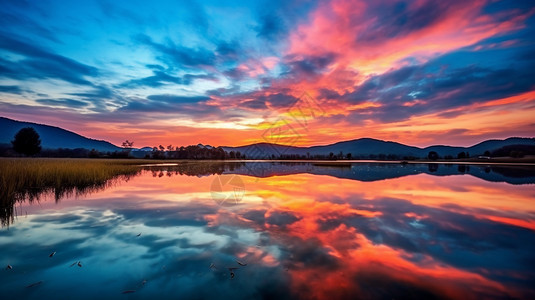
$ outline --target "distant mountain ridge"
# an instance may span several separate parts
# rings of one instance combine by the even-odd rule
[[[332,152],[335,156],[342,152],[344,156],[350,153],[354,159],[366,157],[383,155],[394,155],[401,159],[408,157],[425,158],[431,150],[437,152],[440,157],[449,156],[456,157],[459,152],[469,152],[471,156],[483,155],[487,151],[493,151],[506,146],[521,145],[535,146],[535,138],[526,138],[512,137],[504,140],[487,140],[469,147],[459,147],[440,145],[436,145],[423,148],[405,145],[397,142],[379,140],[371,138],[363,138],[338,142],[333,144],[307,147],[290,146],[266,143],[259,143],[236,147],[221,147],[227,152],[233,151],[245,154],[246,158],[261,159],[278,158],[281,154],[286,155],[313,156],[318,155],[327,156]],[[57,127],[29,122],[16,121],[5,117],[0,117],[0,144],[9,144],[19,130],[25,127],[32,127],[37,131],[41,138],[43,149],[49,149],[66,148],[71,149],[82,148],[90,150],[94,149],[100,151],[119,151],[123,149],[106,141],[91,139],[70,131]],[[152,150],[149,146],[139,149],[131,149],[135,152],[147,152]],[[199,144],[198,146],[213,148],[212,146]]]
[[[89,150],[94,149],[100,151],[117,151],[122,149],[106,141],[91,139],[70,131],[57,127],[29,122],[18,121],[10,119],[4,117],[0,117],[0,144],[10,144],[17,132],[24,127],[33,127],[40,136],[42,149],[48,149],[67,148],[69,149],[84,148]]]
[[[260,143],[236,147],[222,147],[226,152],[238,151],[242,154],[245,154],[247,158],[269,158],[274,156],[278,158],[281,154],[287,156],[293,155],[306,156],[322,155],[327,156],[332,152],[335,156],[342,152],[344,156],[351,152],[352,158],[367,157],[371,155],[395,155],[400,158],[407,157],[415,157],[420,158],[427,157],[430,151],[436,151],[440,157],[449,156],[456,157],[461,152],[469,152],[471,156],[483,155],[487,151],[491,152],[505,146],[516,145],[524,145],[535,146],[535,138],[523,138],[513,137],[502,140],[488,140],[469,147],[457,147],[453,146],[437,145],[421,148],[390,141],[385,141],[369,138],[363,138],[354,140],[338,142],[333,144],[319,146],[303,147],[289,146],[265,143]]]

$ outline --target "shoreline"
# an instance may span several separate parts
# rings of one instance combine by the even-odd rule
[[[410,164],[437,164],[460,165],[471,165],[522,166],[535,167],[535,159],[529,158],[524,161],[521,159],[503,158],[499,158],[487,160],[461,160],[457,161],[447,160],[315,160],[305,159],[301,160],[259,159],[234,159],[230,160],[196,159],[155,159],[133,158],[62,158],[40,157],[0,157],[0,161],[17,160],[54,160],[61,161],[70,160],[77,161],[113,161],[119,164],[130,165],[138,165],[142,167],[151,166],[169,166],[187,163],[279,163],[311,163],[319,166],[323,165],[327,166],[332,165],[336,166],[362,163],[395,164],[407,165]]]

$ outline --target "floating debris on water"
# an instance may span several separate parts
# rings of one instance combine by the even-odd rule
[[[75,266],[78,262],[77,260],[76,262],[75,262],[69,266],[71,267]]]
[[[82,267],[81,261],[78,261],[77,265],[80,267]]]
[[[53,252],[48,256],[51,258],[56,254],[55,250],[54,252]]]
[[[137,234],[137,237],[141,236],[142,233],[138,233],[140,234]]]
[[[43,283],[43,281],[40,281],[33,283],[27,286],[27,288],[31,288],[39,285]]]
[[[239,269],[236,267],[229,267],[228,270],[230,271],[230,275],[231,279],[235,277],[234,269],[235,270]]]
[[[236,260],[237,263],[242,266],[247,266],[247,263],[239,262],[241,261]]]
[[[136,290],[126,290],[121,293],[123,294],[127,294],[136,292]]]
[[[6,267],[6,270],[11,270],[14,268],[12,266],[8,264]]]

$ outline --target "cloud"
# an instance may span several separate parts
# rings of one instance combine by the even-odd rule
[[[171,67],[175,67],[180,69],[186,67],[195,67],[212,66],[215,62],[215,56],[213,52],[206,49],[200,48],[195,49],[177,45],[169,40],[164,44],[155,42],[147,35],[141,34],[134,37],[134,40],[140,44],[148,46],[160,54],[159,59]]]
[[[451,69],[438,65],[433,61],[420,66],[410,66],[371,77],[360,85],[355,87],[353,92],[340,95],[338,99],[349,104],[356,104],[371,101],[379,105],[366,110],[355,112],[357,116],[388,122],[404,120],[418,114],[444,111],[477,103],[482,103],[523,93],[532,90],[535,86],[531,80],[535,74],[535,64],[527,63],[516,68],[512,67],[497,69],[475,65]],[[337,97],[332,91],[325,95]],[[363,116],[368,112],[372,112],[371,115]],[[442,68],[438,73],[433,71]]]
[[[281,35],[286,34],[287,30],[286,26],[282,18],[274,13],[270,14],[266,14],[260,17],[258,26],[254,29],[257,31],[257,36],[270,40],[275,40],[281,37]]]
[[[81,63],[63,56],[49,52],[37,47],[2,34],[0,34],[0,49],[6,51],[24,56],[25,58],[17,61],[13,61],[2,59],[0,68],[7,72],[2,72],[1,76],[14,79],[45,78],[60,79],[71,83],[83,85],[92,85],[85,77],[94,77],[98,75],[98,69]]]
[[[310,16],[308,21],[289,34],[289,48],[286,55],[299,55],[316,56],[332,53],[338,54],[337,64],[343,67],[350,67],[358,69],[359,73],[367,75],[383,73],[392,68],[398,68],[408,62],[421,63],[440,55],[468,46],[491,37],[511,32],[522,27],[522,22],[529,16],[529,12],[519,12],[509,13],[510,18],[505,20],[499,16],[505,12],[493,13],[483,13],[484,1],[475,1],[468,4],[464,1],[455,1],[447,4],[439,3],[435,1],[401,2],[380,1],[374,2],[333,0],[322,2]]]
[[[449,3],[429,1],[423,1],[419,3],[415,3],[408,1],[397,1],[399,2],[377,5],[371,5],[368,13],[374,16],[373,21],[369,22],[364,30],[357,35],[356,42],[375,43],[380,41],[408,35],[412,33],[425,29],[439,22],[453,12],[458,11],[461,5],[465,5],[465,1],[447,1]]]
[[[236,94],[228,100],[233,102],[242,99],[237,106],[251,109],[256,110],[277,109],[286,108],[293,106],[299,99],[291,95],[281,92],[274,90],[266,90],[264,91],[272,93],[270,94],[261,94],[256,92]]]
[[[103,86],[95,86],[93,90],[94,91],[86,92],[69,93],[69,95],[72,95],[81,97],[89,99],[110,99],[114,97],[115,95],[114,91],[107,87]]]
[[[164,114],[171,116],[186,116],[195,119],[211,116],[217,116],[222,113],[221,109],[216,105],[206,103],[210,98],[206,96],[184,96],[163,94],[165,95],[150,95],[145,99],[132,99],[124,106],[118,109],[116,113],[131,113],[148,112]]]
[[[267,224],[285,228],[289,225],[301,219],[301,218],[290,212],[282,211],[278,211],[280,212],[270,212],[269,216],[265,219],[265,220]]]
[[[182,96],[165,94],[163,95],[151,95],[147,97],[147,99],[160,102],[171,103],[197,103],[206,101],[210,99],[210,97],[204,96]]]
[[[49,105],[54,106],[61,106],[73,108],[81,108],[86,107],[90,104],[89,103],[82,101],[71,99],[60,98],[57,98],[53,99],[39,99],[35,100],[37,103]]]
[[[299,99],[293,96],[281,93],[275,93],[277,94],[273,94],[266,96],[260,96],[257,100],[263,101],[269,104],[271,106],[269,107],[279,108],[292,107],[298,100]]]
[[[316,7],[318,1],[289,1],[274,0],[270,1],[260,2],[259,9],[256,15],[256,20],[257,24],[253,27],[257,36],[271,43],[276,43],[287,38],[287,35],[301,22],[305,21],[310,11]]]
[[[247,100],[240,103],[239,104],[240,107],[244,107],[249,109],[258,110],[263,110],[268,109],[268,108],[265,102],[260,100],[252,99],[254,100]]]
[[[283,73],[282,75],[296,78],[302,80],[314,75],[319,75],[323,74],[326,70],[328,66],[335,62],[336,54],[332,53],[328,53],[318,56],[297,57],[293,55],[286,57],[286,66],[289,70]]]
[[[120,87],[137,87],[141,86],[156,87],[175,84],[182,85],[191,85],[195,79],[200,79],[215,80],[218,78],[213,75],[205,74],[187,74],[181,77],[177,76],[170,75],[164,71],[157,70],[153,70],[154,75],[142,78],[137,79],[133,79],[120,85]]]
[[[19,94],[23,92],[23,91],[19,86],[13,85],[6,86],[4,85],[0,85],[0,92],[5,93]]]
[[[187,85],[192,82],[185,82],[182,78],[173,76],[161,71],[153,71],[154,75],[138,79],[134,79],[124,83],[120,85],[126,87],[130,86],[132,87],[139,86],[143,86],[158,87],[167,84],[178,84],[183,85],[181,84]]]
[[[135,12],[135,8],[134,6],[126,7],[121,7],[117,5],[112,1],[105,1],[101,0],[96,3],[100,9],[101,13],[107,17],[111,19],[118,20],[123,20],[130,24],[145,24],[149,22],[157,22],[157,18],[148,14],[139,14]],[[132,7],[134,10],[131,10]],[[148,15],[149,21],[147,18]]]
[[[32,11],[34,9],[30,4],[23,1],[18,1],[14,2],[4,1],[2,4],[2,11],[0,11],[0,25],[4,31],[15,31],[19,33],[27,33],[36,38],[42,38],[57,43],[61,43],[61,42],[53,31],[42,25],[28,14],[28,11]]]
[[[236,58],[240,55],[243,50],[240,44],[236,41],[226,42],[228,41],[219,41],[221,42],[217,43],[216,51],[219,56],[231,57]]]

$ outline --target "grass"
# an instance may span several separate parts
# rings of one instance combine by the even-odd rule
[[[83,194],[102,189],[113,183],[113,179],[127,178],[141,172],[140,161],[134,160],[77,159],[15,158],[0,158],[0,221],[4,227],[13,219],[13,206],[16,201],[35,201],[42,193],[54,193],[56,200],[73,193]]]

